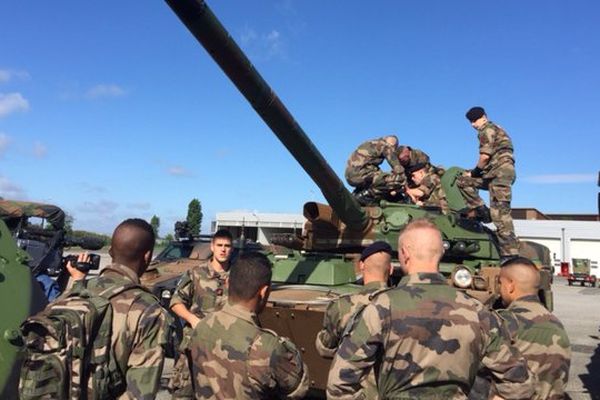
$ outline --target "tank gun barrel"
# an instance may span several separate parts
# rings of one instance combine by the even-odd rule
[[[369,218],[349,192],[335,173],[276,94],[258,72],[203,0],[165,0],[188,29],[246,98],[255,110],[318,186],[331,207],[350,230],[365,230],[369,223]]]

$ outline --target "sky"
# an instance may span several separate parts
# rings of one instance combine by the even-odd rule
[[[600,3],[594,0],[418,1],[214,0],[208,4],[341,178],[349,154],[364,140],[395,133],[401,142],[426,151],[435,165],[474,167],[479,152],[476,134],[463,115],[473,105],[485,106],[490,119],[506,129],[514,143],[518,179],[513,188],[513,207],[534,207],[545,213],[597,213],[600,129],[595,120],[600,108]],[[174,221],[185,218],[189,201],[196,197],[202,202],[204,233],[217,212],[234,211],[301,213],[303,202],[324,199],[317,187],[163,1],[106,0],[101,2],[20,0],[0,4],[0,196],[12,199],[48,202],[60,206],[74,217],[74,228],[110,233],[123,218],[160,216],[162,235],[172,231]]]

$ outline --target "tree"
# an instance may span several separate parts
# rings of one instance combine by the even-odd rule
[[[200,201],[195,198],[190,201],[188,207],[188,211],[186,220],[190,229],[190,233],[194,236],[200,235],[201,224],[203,215],[201,210],[202,210]]]
[[[73,226],[74,218],[71,214],[67,213],[65,213],[64,227],[65,233],[67,236],[71,236],[73,232]]]
[[[150,225],[151,225],[154,231],[155,235],[156,238],[160,237],[159,236],[160,218],[158,216],[154,215],[153,215],[150,221]]]

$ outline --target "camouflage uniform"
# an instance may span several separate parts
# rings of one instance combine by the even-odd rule
[[[199,322],[193,332],[191,340],[191,354],[193,365],[194,388],[196,399],[227,399],[302,398],[309,388],[308,372],[296,347],[288,340],[271,331],[261,328],[256,315],[239,305],[228,304],[220,311],[215,312]]]
[[[570,345],[568,336],[561,322],[541,304],[536,295],[522,297],[512,302],[506,310],[501,310],[500,313],[511,335],[514,344],[525,358],[530,370],[537,375],[538,381],[533,399],[564,399],[569,374],[570,360]]]
[[[178,284],[170,303],[170,308],[177,304],[183,304],[192,313],[202,319],[209,313],[221,309],[227,300],[227,293],[226,280],[229,272],[216,272],[209,262],[205,262],[184,274]],[[191,369],[189,347],[189,343],[192,331],[191,325],[186,324],[184,328],[183,339],[179,349],[179,356],[175,363],[171,380],[169,386],[173,394],[173,398],[186,399],[193,399],[193,391],[190,373]]]
[[[448,214],[449,209],[445,193],[441,183],[441,178],[437,168],[429,166],[425,176],[417,188],[424,194],[418,199],[422,202],[424,207],[436,207],[441,209],[444,214]]]
[[[333,361],[329,374],[327,393],[329,397],[337,399],[365,398],[361,385],[364,375],[373,367],[375,371],[379,393],[382,398],[440,398],[465,399],[474,380],[480,364],[494,375],[497,392],[506,399],[527,398],[533,394],[533,377],[528,374],[525,361],[510,344],[508,334],[501,324],[498,317],[476,300],[446,284],[446,279],[440,274],[420,273],[404,277],[397,288],[376,292],[370,304],[357,314],[349,333],[345,335]]]
[[[111,347],[120,371],[124,373],[127,386],[119,399],[154,399],[157,393],[163,368],[164,356],[164,348],[167,342],[171,317],[161,306],[157,298],[148,292],[141,289],[130,289],[114,297],[111,301],[113,309],[113,318],[111,342]],[[112,264],[101,272],[100,276],[77,284],[85,284],[87,288],[95,292],[100,291],[109,287],[122,286],[133,283],[140,285],[139,277],[131,269],[119,264]]]
[[[387,287],[385,282],[371,282],[363,287],[360,292],[353,294],[343,295],[334,301],[330,302],[325,313],[323,323],[323,329],[318,333],[315,345],[319,354],[324,357],[331,358],[333,357],[338,346],[343,333],[350,319],[359,308],[369,303],[369,296],[374,292],[380,289]]]
[[[358,310],[363,308],[370,301],[369,297],[373,292],[387,287],[386,282],[369,282],[359,293],[344,295],[333,301],[328,305],[323,322],[323,328],[317,335],[315,345],[318,353],[322,356],[328,358],[333,358],[339,345],[340,340],[351,318]],[[377,398],[377,390],[374,373],[371,371],[368,376],[365,386],[365,392],[370,400]]]
[[[430,159],[428,155],[424,152],[418,149],[407,146],[399,146],[397,152],[398,156],[404,148],[408,147],[410,150],[410,156],[407,162],[403,167],[408,171],[412,170],[416,167],[421,165],[424,166],[430,166]]]
[[[518,255],[519,242],[515,235],[510,204],[512,199],[511,186],[516,178],[513,153],[513,147],[510,137],[502,128],[492,122],[488,122],[478,130],[479,148],[479,153],[489,155],[490,159],[484,168],[481,177],[474,177],[460,176],[457,181],[457,185],[461,191],[470,209],[485,205],[478,193],[478,189],[490,190],[490,212],[492,220],[497,229],[497,236],[502,256],[513,255]]]
[[[405,172],[397,156],[396,147],[392,146],[385,141],[385,137],[364,142],[351,155],[347,162],[345,173],[345,177],[348,183],[359,190],[366,189],[370,189],[375,196],[383,196],[392,191],[402,191],[406,183]],[[382,171],[379,167],[386,159],[392,169],[390,173]]]

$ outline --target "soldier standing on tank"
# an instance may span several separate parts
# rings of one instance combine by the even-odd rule
[[[411,181],[416,187],[406,189],[406,193],[416,205],[424,207],[432,207],[439,208],[446,215],[449,211],[446,196],[441,184],[440,169],[429,165],[417,164],[408,171],[411,171]]]
[[[518,255],[519,243],[516,237],[511,212],[511,202],[512,198],[511,187],[516,178],[512,142],[507,133],[499,126],[488,120],[485,110],[481,107],[473,107],[467,111],[466,116],[473,128],[477,130],[479,142],[479,159],[475,167],[458,178],[457,184],[467,202],[468,208],[484,219],[486,214],[485,204],[478,193],[478,189],[488,190],[490,194],[490,212],[491,220],[496,227],[496,233],[502,258],[510,258]]]
[[[350,328],[344,336],[332,363],[328,378],[327,393],[329,398],[341,399],[360,398],[364,393],[364,377],[374,368],[380,398],[466,398],[479,367],[486,369],[493,375],[497,394],[507,399],[529,398],[533,393],[533,378],[528,372],[525,360],[510,344],[510,340],[497,315],[488,310],[483,304],[448,284],[438,267],[443,252],[442,237],[437,227],[429,221],[421,219],[409,223],[399,237],[398,247],[400,264],[406,274],[397,287],[377,292],[371,302],[355,316]]]
[[[229,281],[229,297],[227,305],[203,319],[197,324],[193,332],[191,342],[194,388],[196,399],[229,399],[233,400],[283,398],[293,399],[303,398],[309,387],[308,371],[301,358],[300,351],[286,338],[280,337],[274,332],[261,327],[257,316],[264,308],[269,297],[272,271],[272,264],[265,255],[258,253],[248,253],[240,256],[232,266]]]
[[[514,344],[525,358],[530,370],[537,375],[538,381],[535,388],[535,399],[558,399],[564,397],[569,375],[570,359],[570,341],[562,323],[539,301],[538,294],[540,283],[540,273],[536,266],[528,258],[518,257],[508,261],[502,265],[500,276],[500,293],[504,304],[508,308],[499,312],[511,335]]]
[[[398,140],[396,136],[392,135],[367,141],[361,144],[349,157],[345,171],[345,177],[349,185],[355,187],[354,196],[361,205],[368,205],[385,198],[393,198],[402,194],[406,183],[405,171],[398,158],[397,152]],[[391,167],[391,172],[385,172],[379,168],[385,159]]]
[[[170,303],[171,310],[185,321],[183,336],[179,349],[179,355],[175,363],[171,380],[169,384],[173,399],[192,399],[194,396],[190,373],[191,371],[190,355],[188,347],[192,331],[196,324],[209,313],[221,309],[227,302],[227,289],[226,282],[229,268],[232,249],[232,234],[226,230],[219,230],[212,237],[210,246],[212,253],[212,258],[207,262],[203,263],[184,274],[177,286]]]

